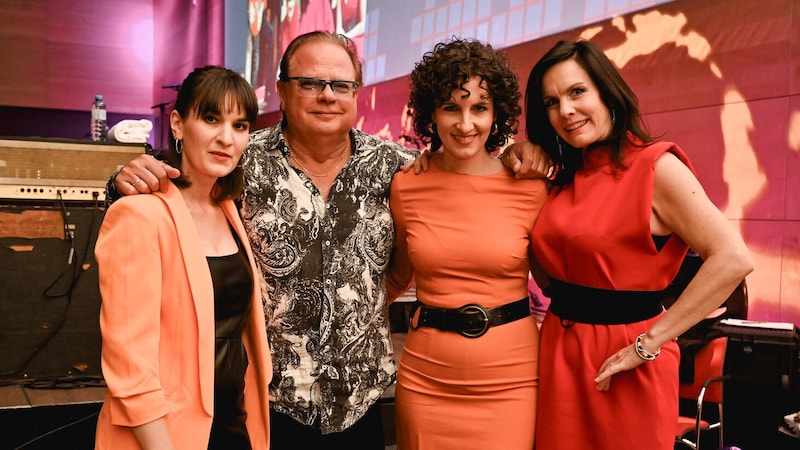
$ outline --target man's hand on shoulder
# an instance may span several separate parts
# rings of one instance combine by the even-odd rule
[[[158,191],[165,192],[169,183],[169,179],[180,177],[180,171],[164,162],[157,159],[150,155],[140,155],[126,164],[116,175],[114,181],[114,185],[117,191],[121,195],[130,195],[142,193],[150,193]]]

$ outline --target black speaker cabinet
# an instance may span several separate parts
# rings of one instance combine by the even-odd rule
[[[0,380],[7,382],[74,376],[101,376],[100,357],[101,340],[98,321],[100,304],[97,265],[94,258],[94,246],[104,213],[102,202],[76,203],[32,201],[0,204],[0,327]]]
[[[725,421],[724,428],[725,444],[737,446],[744,450],[787,450],[800,448],[800,440],[784,435],[778,431],[784,416],[800,410],[800,355],[798,351],[800,339],[796,329],[752,328],[721,326],[729,339],[725,362],[725,372],[733,377],[725,384],[724,397],[724,409]]]

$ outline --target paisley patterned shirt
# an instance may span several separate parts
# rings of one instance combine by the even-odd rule
[[[280,125],[252,133],[245,160],[246,181],[242,214],[263,279],[263,293],[267,332],[274,366],[274,375],[270,388],[271,407],[325,433],[342,431],[357,421],[394,381],[396,372],[388,324],[385,274],[394,240],[394,229],[388,203],[390,186],[394,175],[404,163],[413,157],[414,151],[354,129],[350,132],[353,144],[353,155],[335,181],[326,200],[307,176],[289,164],[289,154]]]

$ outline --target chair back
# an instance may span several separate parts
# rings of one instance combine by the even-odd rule
[[[696,400],[706,380],[713,377],[718,377],[723,375],[725,356],[728,338],[723,336],[711,340],[696,352],[694,363],[694,379],[692,383],[681,383],[679,387],[679,394],[680,398]],[[706,389],[704,397],[704,402],[721,404],[723,396],[723,383],[712,383]]]

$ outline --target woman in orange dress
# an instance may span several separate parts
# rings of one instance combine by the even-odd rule
[[[399,450],[495,449],[530,450],[533,446],[538,383],[538,328],[531,313],[527,292],[531,230],[547,193],[544,180],[518,180],[492,154],[515,133],[520,109],[518,83],[503,54],[480,42],[456,40],[436,45],[413,70],[409,108],[413,111],[415,132],[432,145],[428,170],[419,174],[398,172],[391,187],[390,204],[396,231],[395,247],[390,265],[390,298],[394,298],[416,282],[416,299],[398,372],[396,391],[397,438]]]
[[[675,143],[659,142],[647,134],[641,122],[636,97],[603,52],[589,41],[558,42],[532,69],[526,92],[526,128],[530,141],[543,147],[555,164],[554,186],[532,233],[535,259],[547,275],[536,278],[552,301],[542,325],[539,402],[536,450],[621,449],[673,450],[678,409],[679,353],[676,338],[721,305],[754,266],[742,238],[704,193],[684,152]],[[676,275],[689,246],[704,258],[702,268],[667,312],[662,305],[663,291]]]

